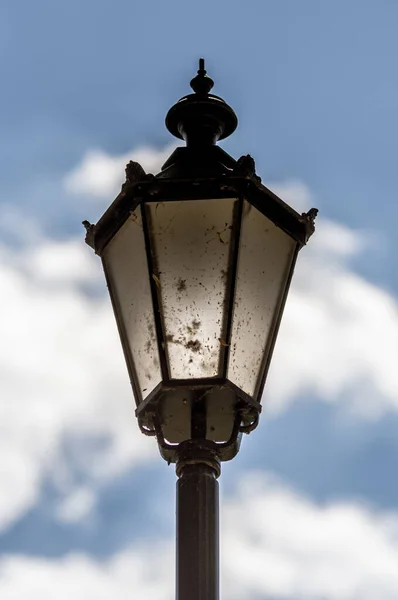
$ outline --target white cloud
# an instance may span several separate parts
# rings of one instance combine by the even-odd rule
[[[90,488],[83,486],[71,492],[61,504],[57,508],[56,515],[61,522],[68,523],[78,522],[87,517],[93,512],[96,502],[95,492]]]
[[[269,400],[268,410],[279,410],[299,395],[312,394],[327,402],[343,400],[348,407],[369,416],[375,416],[387,410],[398,410],[398,373],[395,367],[395,358],[398,354],[398,309],[396,299],[386,291],[367,281],[355,273],[350,266],[350,258],[367,247],[363,236],[335,223],[320,219],[315,236],[310,241],[307,247],[301,251],[283,319],[265,395]]]
[[[155,174],[160,171],[163,164],[174,149],[175,144],[162,150],[157,150],[147,147],[121,155],[112,156],[100,150],[93,150],[86,153],[80,164],[65,177],[64,182],[66,190],[72,193],[84,194],[90,197],[101,199],[107,199],[108,203],[120,192],[120,188],[125,178],[125,166],[131,160],[139,162],[146,172]]]
[[[335,503],[319,505],[262,473],[251,473],[241,481],[237,491],[222,505],[221,552],[221,570],[222,596],[232,600],[240,598],[268,598],[274,600],[394,600],[398,594],[398,514],[377,512],[353,503]],[[159,600],[168,600],[174,597],[174,543],[170,542],[138,545],[107,560],[98,561],[83,555],[70,555],[56,561],[18,556],[4,557],[0,562],[0,595],[3,600],[27,598],[53,599],[55,588],[57,600],[72,598],[79,600],[142,597]]]
[[[19,243],[27,243],[34,244],[40,241],[41,237],[41,229],[36,217],[26,214],[21,215],[21,210],[11,203],[7,203],[1,202],[0,207],[0,240],[4,236],[9,237]]]
[[[223,509],[223,524],[222,544],[224,593],[228,598],[257,597],[304,600],[391,600],[398,595],[398,514],[377,513],[353,503],[341,503],[318,505],[260,473],[252,474],[240,483],[238,494],[226,503]]]
[[[130,389],[109,301],[104,295],[96,299],[85,296],[80,287],[82,282],[98,279],[105,291],[100,263],[82,241],[56,242],[42,239],[38,245],[17,251],[0,246],[0,276],[2,292],[2,317],[0,322],[0,482],[6,492],[0,496],[0,528],[4,528],[35,502],[44,476],[50,476],[57,463],[59,452],[66,435],[90,439],[107,438],[109,447],[93,456],[89,467],[93,475],[102,478],[146,458],[156,456],[156,444],[138,431],[134,415],[134,401]],[[64,493],[74,483],[64,478]],[[81,461],[89,460],[82,450]]]
[[[116,598],[133,598],[144,597],[148,600],[171,600],[173,596],[173,556],[170,545],[161,548],[158,543],[155,548],[143,548],[138,551],[127,551],[116,556],[108,561],[98,562],[84,555],[70,555],[60,560],[35,559],[23,557],[8,557],[0,561],[0,593],[2,600],[32,599],[43,600],[71,600],[110,600]]]
[[[312,196],[308,187],[302,182],[298,180],[287,180],[289,181],[282,182],[264,181],[264,184],[278,196],[300,213],[308,210],[314,205]]]
[[[7,493],[0,496],[0,530],[5,528],[36,502],[44,477],[50,477],[66,498],[55,515],[60,519],[77,519],[90,509],[89,497],[93,490],[87,490],[85,498],[77,489],[68,465],[62,459],[62,447],[66,436],[86,440],[104,438],[108,443],[104,449],[81,451],[78,460],[94,479],[106,478],[138,462],[158,456],[156,441],[145,437],[139,432],[134,414],[135,405],[99,260],[84,243],[83,236],[62,241],[44,238],[38,222],[10,205],[1,205],[1,233],[21,242],[19,247],[0,245],[0,276],[2,295],[2,318],[0,324],[0,480]],[[125,163],[132,159],[139,160],[148,171],[157,171],[169,151],[158,152],[144,149],[138,153],[113,158],[101,153],[89,153],[81,165],[64,181],[68,189],[112,199],[123,177]],[[103,290],[103,294],[95,298],[87,296],[82,290],[86,283]]]
[[[89,152],[84,156],[81,164],[66,177],[65,182],[67,191],[86,194],[89,196],[104,197],[110,197],[116,194],[124,179],[124,167],[128,160],[128,155],[112,157],[99,150]]]

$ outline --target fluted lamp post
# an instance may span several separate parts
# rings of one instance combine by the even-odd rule
[[[177,599],[182,600],[217,600],[219,591],[218,572],[218,481],[221,461],[230,460],[237,454],[243,433],[250,433],[258,424],[263,389],[298,252],[313,232],[316,209],[300,215],[264,186],[256,174],[254,160],[248,154],[236,161],[218,146],[217,142],[232,134],[237,126],[237,116],[224,100],[210,93],[214,84],[204,70],[204,60],[200,59],[198,73],[190,83],[194,93],[179,100],[168,112],[165,125],[173,135],[185,141],[186,145],[175,150],[157,175],[148,175],[138,163],[130,161],[126,168],[126,180],[120,193],[95,226],[84,221],[87,230],[86,241],[101,258],[122,344],[136,404],[136,414],[141,432],[156,438],[161,456],[169,463],[176,463],[177,481]]]

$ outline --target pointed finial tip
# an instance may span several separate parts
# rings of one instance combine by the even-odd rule
[[[190,84],[195,93],[203,95],[207,95],[213,87],[214,83],[212,79],[208,77],[205,68],[205,62],[204,58],[199,58],[199,69],[196,76],[192,80]]]

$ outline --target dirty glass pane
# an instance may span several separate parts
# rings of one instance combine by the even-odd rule
[[[231,229],[235,199],[179,201],[149,203],[151,245],[154,258],[154,277],[161,302],[165,332],[165,342],[170,368],[170,377],[179,379],[211,377],[220,375],[219,363],[225,335],[224,308],[227,274],[231,241]]]
[[[228,378],[249,395],[254,395],[258,381],[262,374],[261,369],[275,314],[278,310],[293,259],[296,243],[293,239],[277,227],[254,207],[245,201],[243,210],[237,274],[231,342],[228,372]]]
[[[161,376],[150,286],[140,208],[138,207],[106,247],[103,258],[114,300],[118,306],[128,347],[128,352],[132,357],[140,389],[144,399],[161,380]]]

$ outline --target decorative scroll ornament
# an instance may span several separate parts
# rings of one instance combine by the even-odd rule
[[[300,221],[304,223],[306,227],[306,242],[311,236],[315,230],[315,220],[319,211],[318,210],[317,208],[312,208],[307,212],[302,213],[301,218],[300,216]]]
[[[141,165],[137,162],[130,160],[127,164],[125,169],[126,179],[125,183],[122,186],[122,191],[127,186],[133,185],[141,182],[150,180],[156,177],[152,174],[147,174]]]
[[[88,220],[84,220],[82,223],[86,230],[86,234],[85,241],[88,245],[94,249],[94,235],[95,225],[90,223]]]
[[[233,174],[236,175],[241,176],[252,179],[259,183],[261,182],[261,178],[256,175],[255,168],[255,162],[253,158],[248,154],[240,157],[237,161],[235,166],[233,170]]]

